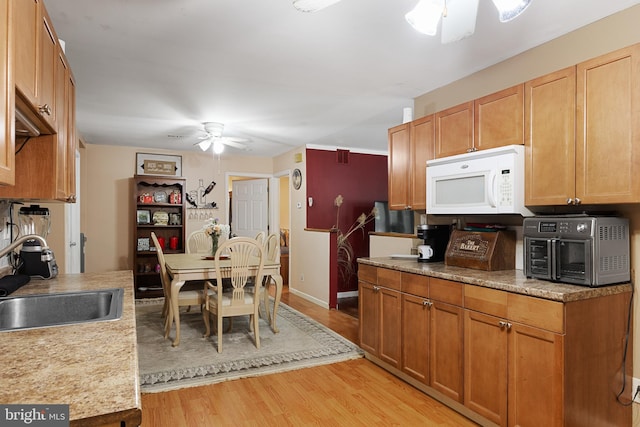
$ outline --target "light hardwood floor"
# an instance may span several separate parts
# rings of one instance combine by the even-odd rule
[[[473,422],[453,411],[363,358],[356,360],[287,372],[161,393],[142,394],[142,427],[215,426],[353,426],[449,426],[453,427],[476,426]],[[289,293],[285,287],[282,302],[322,323],[353,342],[358,341],[358,319],[335,310],[327,310]]]

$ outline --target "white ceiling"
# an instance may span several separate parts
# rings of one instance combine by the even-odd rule
[[[475,35],[459,42],[442,46],[439,33],[435,38],[415,32],[403,18],[418,0],[345,0],[316,13],[298,12],[289,0],[44,0],[59,38],[65,41],[66,50],[77,84],[77,127],[87,143],[137,146],[150,149],[199,150],[193,146],[205,121],[224,122],[226,136],[250,138],[251,152],[227,147],[223,155],[273,156],[305,144],[387,151],[387,129],[402,122],[402,111],[418,96],[616,12],[638,4],[640,0],[535,0],[521,17],[501,25],[491,0],[480,0]]]

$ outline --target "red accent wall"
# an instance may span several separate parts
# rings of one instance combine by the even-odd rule
[[[307,206],[307,228],[329,229],[337,225],[345,233],[362,213],[368,214],[372,210],[375,201],[384,201],[388,199],[387,155],[359,154],[342,150],[334,151],[306,149],[306,173],[307,197],[313,197],[313,207]],[[374,223],[370,222],[363,232],[357,231],[350,236],[349,240],[353,247],[356,258],[369,256],[369,231],[374,230]],[[338,283],[338,292],[357,290],[357,277],[347,283]],[[337,209],[333,202],[338,195],[342,195],[344,199],[339,218],[337,218]]]

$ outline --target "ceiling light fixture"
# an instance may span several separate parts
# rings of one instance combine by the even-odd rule
[[[224,150],[224,145],[220,140],[216,139],[213,143],[213,152],[216,154],[221,154]]]
[[[432,36],[437,33],[439,21],[442,16],[442,43],[451,43],[468,37],[474,33],[479,0],[468,0],[464,2],[460,0],[420,0],[413,10],[404,15],[407,21],[416,31]],[[498,10],[500,22],[507,22],[522,14],[532,0],[492,0]]]
[[[336,3],[341,0],[293,0],[293,6],[297,9],[304,12],[315,12],[319,10],[323,9]]]

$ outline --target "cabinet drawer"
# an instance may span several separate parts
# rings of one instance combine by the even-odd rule
[[[462,306],[463,300],[463,286],[461,283],[437,278],[431,278],[429,284],[429,295],[431,299],[459,306]]]
[[[429,298],[429,284],[430,278],[427,276],[417,275],[419,274],[401,273],[401,284],[402,292],[418,296],[425,298]]]
[[[377,284],[384,287],[400,291],[401,289],[401,273],[402,272],[388,269],[380,268],[377,271]]]
[[[507,302],[508,293],[503,291],[480,287],[481,286],[464,285],[464,307],[470,309],[502,318],[506,318],[508,313],[507,307],[508,301]]]
[[[516,294],[508,294],[507,298],[508,302],[508,309],[507,318],[511,320],[557,333],[564,333],[564,303]]]
[[[376,284],[377,282],[377,268],[372,266],[363,264],[359,264],[358,269],[358,276],[360,280]]]

